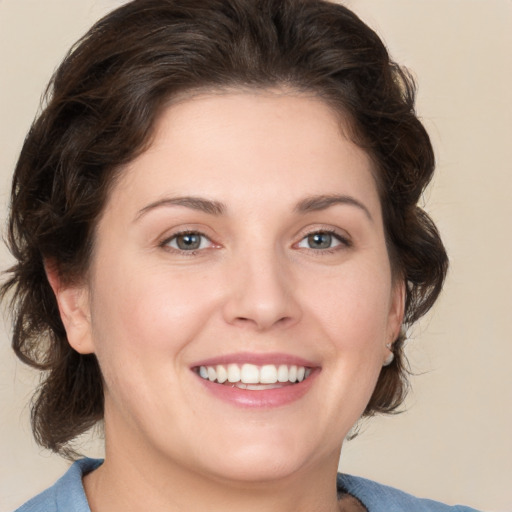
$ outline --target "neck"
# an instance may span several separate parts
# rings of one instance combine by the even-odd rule
[[[199,473],[167,460],[156,460],[145,451],[143,455],[125,450],[112,453],[107,444],[105,462],[101,467],[84,478],[84,485],[91,512],[139,512],[145,510],[156,512],[175,512],[187,510],[207,510],[211,512],[230,510],[243,510],[247,512],[336,512],[340,511],[335,485],[338,457],[334,453],[331,461],[302,468],[293,474],[276,480],[260,481],[228,481],[218,477]]]

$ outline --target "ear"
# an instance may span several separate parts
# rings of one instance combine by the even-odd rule
[[[405,282],[402,280],[396,282],[393,287],[388,318],[387,333],[386,331],[385,345],[383,348],[383,355],[382,366],[385,367],[389,365],[393,362],[394,358],[393,344],[397,339],[400,333],[405,311]]]
[[[90,310],[89,303],[89,293],[86,285],[76,285],[64,283],[60,275],[57,265],[49,261],[45,261],[45,271],[50,285],[55,295],[58,305],[61,319],[65,328],[69,344],[78,352],[82,354],[88,354],[94,352],[91,333]]]
[[[393,344],[398,337],[400,333],[405,312],[405,305],[406,285],[404,281],[401,279],[395,283],[393,288],[388,319],[388,338],[387,342]]]

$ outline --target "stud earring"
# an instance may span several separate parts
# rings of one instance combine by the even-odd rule
[[[394,358],[394,354],[392,351],[392,344],[387,342],[386,347],[390,352],[389,354],[386,358],[383,363],[383,367],[388,366],[393,362]]]

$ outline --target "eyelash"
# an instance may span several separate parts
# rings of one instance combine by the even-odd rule
[[[294,244],[294,248],[309,237],[316,235],[328,235],[338,241],[339,245],[323,249],[305,248],[306,250],[311,251],[318,255],[332,254],[344,248],[349,248],[353,246],[352,241],[346,237],[342,236],[334,230],[330,229],[318,229],[304,234],[298,243]],[[163,248],[170,251],[177,252],[180,254],[190,256],[195,256],[200,252],[211,247],[201,247],[191,250],[181,249],[178,247],[171,247],[170,244],[180,236],[196,236],[206,240],[211,244],[215,243],[206,235],[198,231],[190,230],[185,230],[176,233],[162,241],[159,245]]]
[[[210,238],[206,235],[198,231],[190,230],[184,230],[179,232],[178,232],[167,238],[160,243],[160,246],[166,250],[176,252],[183,255],[192,256],[197,255],[201,251],[205,250],[207,248],[201,248],[190,250],[181,249],[178,247],[171,247],[170,244],[171,242],[181,236],[196,236],[206,240],[212,244],[213,244]]]
[[[339,242],[339,245],[323,249],[307,248],[306,249],[315,253],[315,255],[327,255],[332,254],[340,250],[352,247],[353,245],[352,241],[347,237],[342,236],[336,231],[332,229],[320,229],[313,231],[309,232],[304,235],[299,242],[299,244],[303,241],[310,237],[318,234],[325,235],[330,235],[334,239]]]

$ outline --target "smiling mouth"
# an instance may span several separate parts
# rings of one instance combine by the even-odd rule
[[[260,366],[248,363],[240,365],[233,363],[233,364],[209,366],[199,366],[193,370],[203,379],[217,384],[249,390],[263,390],[274,389],[297,384],[307,379],[311,374],[313,368],[297,365],[288,365],[284,364],[278,365],[268,364]]]

